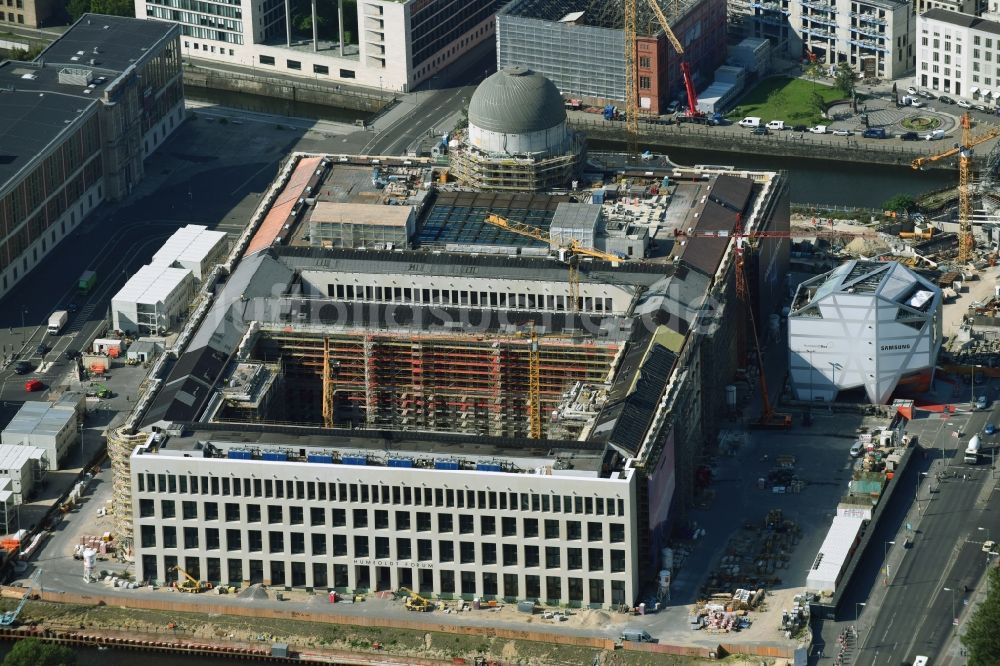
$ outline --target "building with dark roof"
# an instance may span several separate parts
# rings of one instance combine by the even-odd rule
[[[729,382],[743,364],[739,341],[748,337],[742,303],[735,300],[734,242],[697,234],[734,229],[788,231],[787,186],[783,174],[668,166],[644,168],[620,190],[600,190],[613,201],[554,217],[563,201],[555,202],[550,220],[574,240],[581,220],[614,224],[627,215],[659,248],[634,259],[581,261],[572,276],[557,247],[512,245],[474,229],[490,208],[523,200],[544,211],[550,205],[543,194],[505,195],[458,193],[484,208],[463,219],[464,243],[355,248],[314,246],[301,237],[312,207],[330,199],[370,196],[359,184],[376,173],[367,159],[303,156],[312,196],[280,215],[287,228],[276,238],[265,221],[248,229],[234,252],[229,276],[208,292],[173,353],[159,365],[129,429],[108,438],[116,478],[127,491],[115,496],[123,534],[132,533],[141,577],[169,581],[174,564],[210,581],[379,590],[409,586],[428,596],[467,595],[611,607],[636,601],[643,579],[654,574],[672,524],[692,508],[697,460],[717,432]],[[156,509],[175,487],[200,504],[202,484],[219,492],[241,517],[264,498],[282,498],[267,556],[258,553],[252,524],[221,546],[225,558],[179,549],[158,530],[177,519]],[[748,250],[749,305],[760,322],[776,311],[788,263],[788,238]],[[416,238],[441,192],[425,191],[436,167],[428,161],[401,158],[397,165],[381,159],[376,180],[385,179],[383,206],[395,199],[418,207]],[[305,184],[293,163],[261,204],[257,221]],[[461,524],[473,525],[481,548],[457,545],[448,523],[456,513]],[[315,509],[322,510],[308,531],[295,516]],[[352,516],[352,524],[325,518],[343,511]],[[549,513],[547,529],[539,529],[539,513]],[[676,231],[691,229],[683,244]]]
[[[120,17],[86,14],[31,62],[7,61],[0,64],[0,295],[4,295],[105,200],[121,200],[144,176],[143,162],[183,120],[183,98],[176,26]]]

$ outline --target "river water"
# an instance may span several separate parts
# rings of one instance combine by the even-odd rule
[[[950,170],[915,171],[906,166],[889,166],[742,154],[718,151],[677,148],[669,150],[667,154],[674,163],[684,165],[706,164],[729,165],[742,168],[787,171],[790,183],[790,198],[793,203],[880,208],[884,201],[899,193],[916,195],[957,184],[957,172]],[[201,88],[187,88],[184,93],[193,100],[257,112],[351,123],[361,119],[370,119],[371,114],[364,112],[235,92],[209,90]],[[595,150],[617,150],[621,146],[592,140],[589,145]]]

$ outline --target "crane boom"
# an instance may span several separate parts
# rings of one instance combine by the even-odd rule
[[[959,156],[959,234],[958,261],[965,264],[973,258],[974,242],[972,226],[971,158],[974,147],[989,140],[1000,136],[1000,127],[991,128],[973,137],[971,133],[971,119],[967,111],[962,118],[962,144],[935,155],[914,159],[910,165],[916,170],[927,164],[955,156]]]
[[[550,247],[558,245],[555,240],[541,229],[533,226],[512,221],[495,214],[490,214],[484,219],[487,223],[505,230],[549,244]],[[615,255],[581,245],[574,238],[563,248],[576,255],[581,255],[612,262],[620,262],[621,258]]]

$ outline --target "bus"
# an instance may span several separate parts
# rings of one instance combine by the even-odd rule
[[[82,274],[78,281],[78,291],[81,295],[85,295],[89,293],[96,283],[97,277],[96,272],[89,270]]]

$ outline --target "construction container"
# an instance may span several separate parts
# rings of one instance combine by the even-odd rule
[[[535,609],[535,605],[533,601],[527,600],[522,600],[517,603],[517,610],[524,613],[533,614]]]

